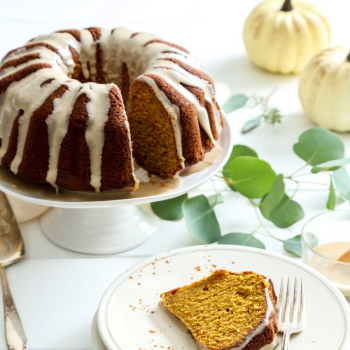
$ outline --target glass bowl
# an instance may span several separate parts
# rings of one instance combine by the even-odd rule
[[[311,219],[304,225],[302,235],[302,254],[303,262],[321,273],[336,285],[350,302],[350,262],[345,262],[337,260],[347,252],[350,256],[350,210],[338,210],[336,211],[331,211],[318,215]]]

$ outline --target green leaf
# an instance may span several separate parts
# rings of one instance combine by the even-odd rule
[[[291,226],[299,220],[303,219],[304,215],[303,209],[300,205],[285,194],[281,202],[270,212],[269,219],[271,221],[279,228],[286,228]]]
[[[188,198],[188,194],[184,194],[184,195],[167,200],[151,203],[151,207],[154,213],[159,217],[164,220],[170,220],[170,221],[182,219],[183,215],[182,210],[182,205],[184,201]]]
[[[328,199],[327,204],[327,209],[332,210],[334,210],[336,202],[336,196],[333,183],[333,179],[331,176],[330,183],[330,190]]]
[[[308,130],[301,134],[298,143],[294,144],[293,148],[295,153],[309,164],[313,165],[317,165],[333,160],[337,159],[344,158],[344,145],[342,139],[337,135],[323,128],[319,127],[315,127]]]
[[[245,106],[249,98],[249,97],[243,94],[238,94],[231,96],[224,104],[222,107],[225,112],[228,113],[232,112],[236,110]]]
[[[220,244],[225,244],[236,245],[253,247],[262,249],[266,249],[264,243],[259,240],[252,235],[251,234],[241,233],[230,233],[221,237],[218,242]]]
[[[235,145],[233,148],[229,159],[223,168],[223,176],[228,178],[230,175],[230,168],[232,161],[238,157],[243,156],[259,157],[258,156],[258,154],[252,149],[247,146],[243,145]],[[236,191],[234,187],[235,186],[231,184],[227,185],[234,191]]]
[[[285,188],[284,182],[283,180],[284,178],[282,174],[280,174],[276,177],[275,181],[272,186],[270,191],[267,194],[262,201],[260,205],[260,210],[263,216],[267,219],[269,219],[270,212],[280,203],[284,196]]]
[[[232,161],[230,169],[230,178],[233,180],[235,189],[244,196],[250,198],[261,198],[268,192],[269,192],[275,180],[276,174],[268,163],[258,158],[244,156],[240,156]]]
[[[323,163],[313,167],[311,170],[312,173],[317,173],[321,171],[334,171],[345,165],[350,163],[350,158],[342,158],[344,159],[339,159]]]
[[[233,160],[237,158],[237,157],[244,156],[256,157],[257,159],[258,155],[257,152],[249,147],[244,145],[235,145],[233,148],[229,159],[225,165],[223,169],[223,174],[225,177],[229,177],[230,171],[230,166]]]
[[[222,194],[220,193],[218,193],[207,197],[209,204],[212,207],[216,206],[215,205],[224,203],[224,198]]]
[[[284,249],[288,252],[299,257],[301,257],[302,252],[302,248],[301,235],[297,235],[297,236],[291,238],[285,241],[284,242]]]
[[[348,172],[345,167],[343,167],[339,169],[335,171],[334,171],[333,175],[336,188],[343,194],[346,195],[350,195],[350,178]]]
[[[302,253],[302,238],[301,234],[291,238],[285,241],[284,242],[284,249],[288,252],[299,257],[301,257]],[[307,234],[310,235],[310,241],[309,243],[313,249],[315,247],[318,245],[318,237],[310,233]]]
[[[186,199],[182,206],[186,225],[188,229],[194,238],[201,242],[206,244],[216,242],[221,236],[221,232],[219,224],[214,210],[209,203],[208,199],[203,195],[198,196]]]
[[[259,117],[251,119],[244,123],[244,124],[242,128],[242,133],[244,134],[248,133],[256,128],[260,125],[261,121],[261,117]]]

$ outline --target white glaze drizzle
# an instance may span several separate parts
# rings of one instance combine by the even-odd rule
[[[184,84],[195,87],[203,87],[202,90],[205,94],[206,101],[211,104],[215,115],[216,110],[211,99],[212,98],[208,99],[208,95],[210,94],[210,84],[204,84],[204,81],[196,77],[179,67],[175,70],[171,69],[163,69],[163,67],[156,67],[146,72],[149,74],[154,74],[160,76],[164,79],[177,90],[183,94],[194,106],[196,110],[198,118],[200,124],[211,140],[214,145],[216,144],[211,128],[208,113],[205,107],[201,106],[199,102],[196,97],[192,93],[181,85]],[[167,62],[161,65],[164,66],[172,67],[175,65],[169,61],[164,61]],[[218,123],[218,119],[216,116],[216,127],[220,133],[221,128],[221,124]]]
[[[182,150],[181,126],[180,121],[180,113],[179,108],[175,105],[171,103],[163,91],[159,89],[159,88],[155,82],[152,78],[143,75],[140,79],[152,87],[158,99],[162,104],[164,108],[170,116],[170,118],[174,132],[175,140],[179,159],[181,163],[182,168],[186,167],[185,166]]]
[[[46,181],[56,188],[56,192],[58,192],[58,186],[56,185],[60,148],[61,150],[61,144],[68,131],[69,118],[73,109],[73,105],[77,97],[77,94],[81,87],[81,85],[77,80],[73,80],[66,84],[69,88],[60,99],[55,99],[53,103],[54,107],[52,114],[45,120],[48,127],[49,143],[49,167],[46,179]]]
[[[17,66],[18,67],[11,66],[2,70],[1,70],[0,74],[1,78],[3,78],[27,66],[32,64],[45,63],[49,62],[52,66],[52,68],[57,70],[62,73],[62,67],[65,67],[61,57],[51,50],[47,49],[40,51],[40,58],[35,59],[28,61],[27,62]],[[31,51],[34,52],[37,50],[37,47],[33,47],[33,48],[28,50],[24,55],[21,55],[15,58],[20,58],[27,55],[31,53]],[[1,63],[4,63],[11,60],[13,58],[7,58]]]
[[[82,30],[81,33],[81,48],[79,58],[80,61],[82,66],[82,71],[85,79],[89,79],[90,77],[90,71],[95,69],[96,63],[95,50],[96,46],[96,42],[94,42],[91,32],[87,30]]]
[[[86,105],[89,117],[89,119],[86,131],[86,140],[89,147],[91,168],[91,180],[90,184],[94,187],[96,192],[100,192],[101,182],[101,175],[102,153],[104,142],[104,126],[108,119],[108,112],[110,108],[109,93],[112,84],[101,85],[103,84],[88,83],[90,84],[85,84],[83,91],[91,101]],[[86,89],[87,85],[92,89]]]
[[[217,132],[221,131],[221,119],[220,112],[215,104],[213,87],[207,82],[188,72],[175,63],[164,59],[173,58],[197,69],[201,69],[200,63],[188,53],[160,41],[146,45],[149,41],[160,38],[151,34],[139,33],[131,38],[132,32],[124,28],[117,28],[113,32],[102,28],[100,38],[95,41],[89,29],[80,31],[80,42],[70,33],[55,33],[38,37],[27,44],[45,42],[57,50],[58,54],[43,46],[38,46],[16,50],[7,56],[2,63],[34,53],[39,53],[41,57],[29,61],[16,67],[8,67],[0,72],[2,79],[32,64],[41,63],[49,63],[53,68],[38,70],[20,81],[12,83],[0,98],[0,136],[2,140],[0,151],[0,161],[7,151],[12,124],[22,108],[24,113],[19,120],[19,135],[16,155],[11,165],[11,170],[16,173],[22,161],[24,148],[29,125],[33,114],[53,91],[64,84],[69,88],[60,99],[54,99],[54,111],[46,120],[49,132],[50,157],[47,181],[57,188],[56,184],[58,160],[61,143],[67,132],[69,117],[75,102],[80,94],[85,93],[90,100],[87,107],[90,120],[86,129],[86,138],[90,151],[91,173],[91,185],[99,192],[101,184],[101,161],[104,139],[103,127],[108,118],[109,100],[108,95],[111,85],[83,84],[75,81],[67,82],[68,77],[72,75],[75,65],[70,48],[74,49],[79,57],[85,79],[95,81],[97,76],[96,48],[99,43],[101,48],[103,77],[105,81],[112,81],[118,85],[122,83],[122,63],[127,65],[130,83],[140,78],[153,88],[158,98],[171,116],[179,159],[184,167],[184,160],[182,155],[181,128],[178,107],[170,103],[164,92],[159,89],[152,78],[143,76],[147,74],[154,74],[163,78],[183,95],[195,106],[200,124],[215,145],[215,140],[212,133],[207,110],[200,105],[196,97],[181,85],[184,84],[199,88],[203,91],[206,101],[212,106]],[[40,87],[42,83],[49,79],[54,79],[51,83]],[[126,125],[129,130],[128,121]]]
[[[269,344],[266,345],[259,350],[272,350],[276,349],[276,348],[279,344],[277,336],[277,334],[275,334],[273,341]]]
[[[0,155],[1,160],[6,151],[9,141],[10,134],[9,130],[12,130],[12,126],[15,119],[21,110],[25,111],[19,119],[19,128],[16,154],[11,164],[11,170],[16,174],[18,173],[18,169],[22,161],[24,148],[27,134],[31,118],[33,114],[44,102],[48,96],[62,84],[61,76],[62,79],[62,74],[52,69],[44,69],[39,72],[34,73],[17,83],[12,83],[5,94],[5,98],[9,99],[8,103],[3,103],[1,110],[1,121],[9,121],[11,124],[5,123],[8,127],[8,129],[3,128],[3,123],[1,123],[1,130],[0,134],[3,139],[4,144],[1,148]],[[52,82],[41,87],[44,82],[51,78],[55,78]]]
[[[71,53],[69,47],[73,48],[79,55],[80,51],[79,46],[77,42],[73,36],[67,33],[51,33],[53,34],[39,36],[30,42],[29,44],[40,42],[46,43],[57,49],[60,56],[64,62],[64,66],[62,66],[63,71],[69,75],[73,74],[75,63]],[[41,52],[44,48],[41,46],[37,46],[37,52]],[[51,63],[50,61],[47,63]]]

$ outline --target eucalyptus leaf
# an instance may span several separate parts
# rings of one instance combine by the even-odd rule
[[[203,243],[207,244],[215,242],[221,237],[221,232],[219,224],[215,213],[213,208],[210,204],[207,198],[203,194],[195,197],[189,198],[185,200],[182,206],[184,216],[187,228],[194,238]]]
[[[284,249],[288,252],[299,257],[301,257],[302,253],[302,244],[301,235],[297,235],[297,236],[291,238],[285,241],[284,242]]]
[[[242,128],[242,133],[244,134],[248,133],[256,128],[260,125],[261,121],[261,117],[258,117],[251,119],[244,123],[243,127]]]
[[[323,128],[319,127],[309,129],[300,135],[298,143],[294,144],[293,148],[295,153],[309,164],[315,166],[332,160],[344,158],[344,145],[342,139],[337,135]]]
[[[229,177],[230,171],[230,166],[233,160],[237,158],[238,157],[243,156],[258,157],[258,155],[256,151],[249,147],[244,145],[238,145],[234,145],[234,146],[228,161],[227,162],[224,166],[223,170],[223,174],[225,177]]]
[[[330,183],[330,188],[329,195],[327,203],[327,209],[332,210],[334,210],[336,202],[336,196],[333,183],[333,179],[331,176]]]
[[[276,178],[276,174],[268,163],[258,158],[252,157],[242,156],[233,160],[230,167],[230,177],[236,190],[244,196],[250,198],[261,198],[268,192],[269,192]]]
[[[301,234],[291,238],[285,241],[284,242],[284,249],[288,252],[299,257],[301,257],[302,253],[302,238]],[[309,243],[313,249],[315,247],[318,245],[318,237],[310,233],[308,233],[309,238],[308,236]]]
[[[285,194],[281,202],[270,212],[269,219],[271,221],[279,228],[286,228],[291,226],[300,220],[304,218],[304,211],[300,205]]]
[[[317,173],[321,171],[334,171],[345,165],[350,163],[350,158],[342,158],[344,159],[339,159],[323,163],[313,167],[311,170],[312,173]]]
[[[319,241],[318,237],[313,234],[309,232],[306,232],[306,240],[308,244],[311,248],[314,248],[318,246],[319,245]]]
[[[347,169],[344,167],[343,167],[339,169],[335,171],[334,171],[333,175],[336,188],[343,194],[347,196],[350,196],[350,178]]]
[[[216,206],[215,205],[224,203],[224,198],[222,194],[220,193],[218,193],[207,197],[209,204],[212,207]]]
[[[223,176],[228,178],[230,175],[230,168],[232,161],[238,157],[243,156],[244,156],[258,157],[258,154],[252,149],[247,146],[243,145],[235,145],[232,150],[230,157],[226,164],[224,165],[222,173],[223,173]],[[236,191],[233,184],[229,184],[229,187],[234,191]]]
[[[228,113],[232,112],[245,106],[249,98],[249,97],[243,94],[237,94],[232,96],[231,96],[224,104],[222,107],[225,112]]]
[[[159,217],[164,220],[168,220],[172,221],[175,220],[179,220],[183,218],[182,205],[184,201],[188,198],[188,194],[184,194],[184,195],[167,200],[151,203],[151,206],[154,213]]]
[[[271,188],[271,189],[263,199],[260,205],[260,210],[263,216],[267,219],[269,219],[270,212],[280,203],[284,196],[285,191],[284,178],[282,174],[279,174],[276,178]]]
[[[219,239],[218,243],[221,244],[225,244],[236,245],[253,247],[262,249],[266,249],[264,243],[259,240],[252,235],[244,233],[240,233],[236,232],[238,233],[230,233],[223,236]]]

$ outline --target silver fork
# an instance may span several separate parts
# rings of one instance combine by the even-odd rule
[[[305,313],[305,300],[304,283],[301,277],[300,284],[300,289],[299,286],[298,280],[295,276],[294,287],[294,292],[292,297],[290,279],[288,278],[287,284],[286,293],[284,293],[284,281],[282,278],[277,308],[278,317],[279,323],[279,332],[284,332],[283,337],[282,346],[281,350],[289,350],[290,336],[294,333],[298,333],[302,331],[305,327],[306,322]]]

